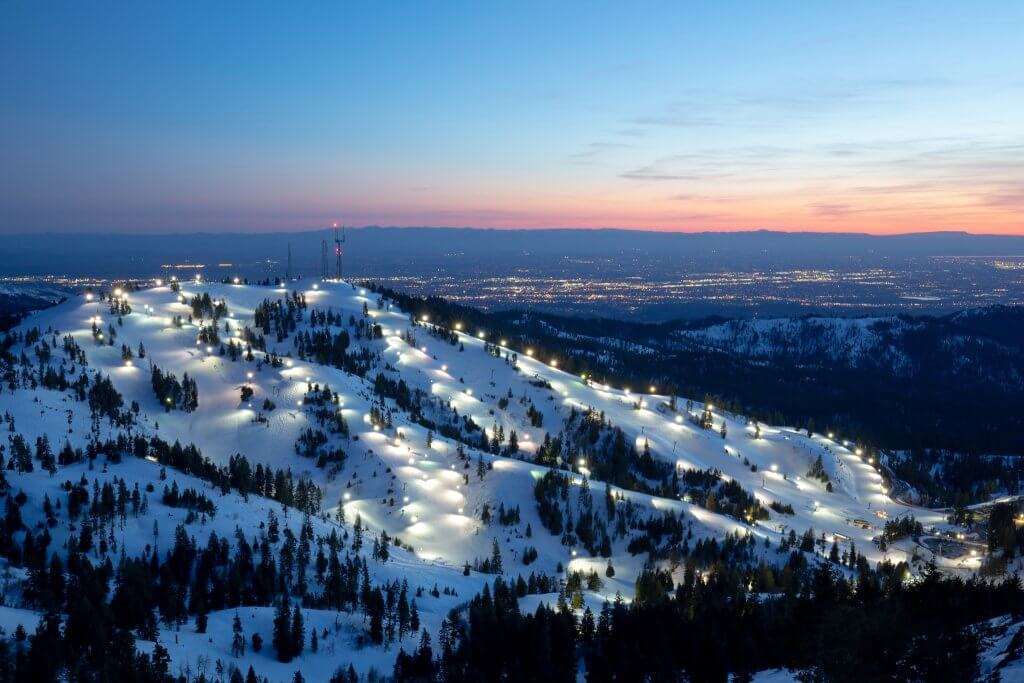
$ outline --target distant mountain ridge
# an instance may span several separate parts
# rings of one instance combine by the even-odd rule
[[[791,233],[764,231],[680,233],[607,229],[552,229],[504,230],[465,228],[400,228],[366,227],[346,230],[346,268],[357,275],[403,265],[413,258],[421,265],[438,265],[450,268],[469,258],[486,263],[507,261],[511,258],[607,258],[642,265],[646,259],[692,259],[716,267],[842,264],[853,258],[881,261],[887,258],[936,257],[1024,256],[1024,236],[979,235],[959,232],[919,233],[887,236],[847,233]],[[296,273],[319,274],[321,241],[334,238],[328,229],[288,233],[86,234],[41,233],[20,235],[0,235],[0,275],[80,274],[130,276],[155,274],[163,265],[173,263],[203,263],[214,270],[219,262],[254,267],[272,262],[282,275],[290,244]]]
[[[814,317],[738,320],[676,332],[679,337],[716,350],[753,359],[804,365],[833,363],[849,367],[892,372],[895,376],[906,377],[946,370],[956,376],[970,375],[974,379],[982,377],[1007,387],[1022,388],[1024,382],[1019,363],[1022,352],[1020,333],[1024,330],[1024,308],[998,306],[959,312],[939,318],[902,316],[854,318]]]
[[[0,330],[5,330],[17,322],[24,315],[34,311],[41,310],[60,302],[66,298],[70,292],[68,288],[43,282],[0,282]]]

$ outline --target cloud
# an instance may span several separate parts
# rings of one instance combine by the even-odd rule
[[[835,202],[818,202],[810,204],[813,213],[820,217],[831,220],[840,220],[855,214],[867,213],[869,210],[863,208],[859,208],[847,203]]]
[[[619,177],[624,179],[650,181],[670,181],[693,180],[701,179],[701,177],[696,175],[687,175],[663,173],[656,172],[650,167],[644,167],[621,173]]]
[[[892,194],[906,194],[926,192],[935,192],[941,187],[933,182],[913,182],[911,183],[898,183],[886,185],[864,185],[854,186],[850,188],[852,192],[863,194],[879,195]]]
[[[634,146],[625,143],[607,142],[591,142],[586,145],[583,150],[569,155],[568,159],[570,163],[582,165],[591,165],[608,152],[615,150],[629,148]]]
[[[655,127],[689,128],[722,127],[761,129],[780,129],[799,123],[825,119],[850,112],[884,105],[890,107],[903,98],[917,102],[928,97],[930,92],[938,93],[963,86],[958,82],[950,79],[931,77],[907,77],[903,78],[854,80],[837,83],[807,82],[766,85],[763,90],[736,91],[723,89],[697,88],[680,91],[659,110],[626,118],[623,122],[632,127],[650,128]]]
[[[692,168],[682,171],[678,171],[671,168],[674,163],[687,157],[669,157],[620,173],[618,177],[630,180],[653,181],[700,181],[728,177],[730,173],[718,172],[709,172]]]
[[[982,195],[982,202],[988,206],[1006,209],[1020,210],[1024,210],[1024,183],[1013,186],[1013,185]]]

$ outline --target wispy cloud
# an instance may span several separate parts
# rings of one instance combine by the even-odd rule
[[[694,165],[684,164],[688,157],[674,156],[660,159],[648,164],[625,171],[619,174],[620,178],[631,180],[652,181],[699,181],[726,178],[731,174],[721,171],[714,171]]]
[[[660,127],[685,128],[722,127],[761,129],[783,128],[796,122],[807,122],[847,114],[860,109],[890,105],[900,100],[928,98],[962,86],[952,79],[924,77],[920,78],[899,78],[850,81],[843,83],[801,83],[764,86],[762,90],[692,89],[681,91],[658,110],[626,118],[623,123],[631,127]]]
[[[1003,209],[1024,210],[1024,181],[1020,184],[1015,186],[1008,186],[992,192],[982,195],[982,200],[986,205]],[[1022,218],[1022,223],[1024,223],[1024,218]]]
[[[603,156],[608,153],[616,150],[627,149],[634,146],[625,143],[609,142],[590,142],[580,151],[569,155],[568,159],[570,163],[582,165],[590,165],[595,163]]]

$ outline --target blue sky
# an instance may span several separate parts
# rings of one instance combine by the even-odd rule
[[[447,225],[492,227],[615,226],[671,230],[740,229],[901,231],[946,229],[1022,233],[1024,200],[1024,3],[571,3],[316,3],[289,5],[264,3],[9,3],[0,8],[0,147],[0,232],[266,230],[315,228],[335,219],[351,225]]]

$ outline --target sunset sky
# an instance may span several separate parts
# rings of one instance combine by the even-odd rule
[[[141,3],[137,4],[9,2],[0,10],[0,232],[268,230],[313,229],[335,218],[349,225],[524,227],[623,227],[681,231],[767,229],[886,233],[943,230],[1024,235],[1024,3],[894,2],[436,3]]]

